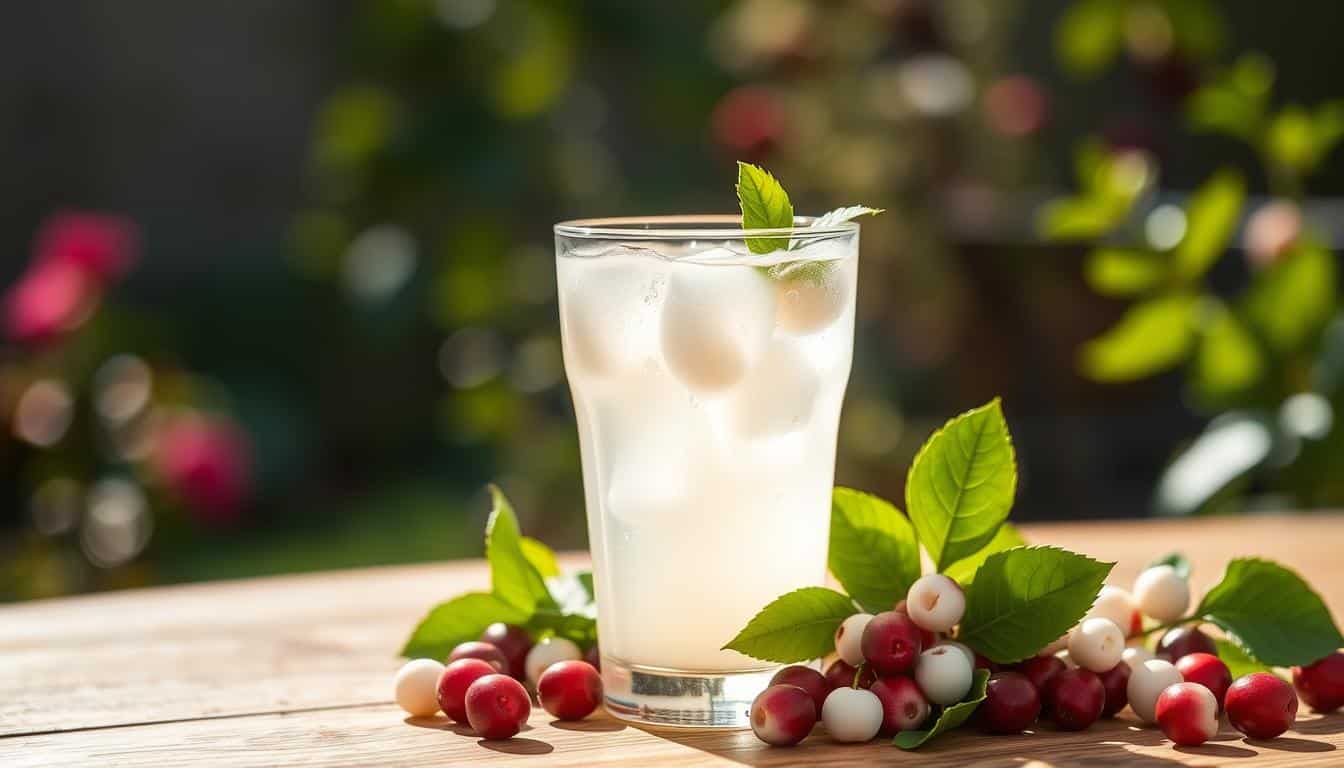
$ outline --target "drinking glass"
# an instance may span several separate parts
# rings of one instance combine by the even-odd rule
[[[859,226],[851,222],[821,226],[802,216],[792,229],[742,230],[738,216],[695,216],[570,221],[555,225],[558,290],[564,361],[577,419],[607,708],[616,717],[665,725],[746,727],[750,702],[779,667],[723,648],[766,604],[788,591],[824,583],[838,421],[852,358]]]

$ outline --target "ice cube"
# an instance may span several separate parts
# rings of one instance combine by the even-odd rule
[[[635,253],[619,253],[591,259],[563,258],[558,260],[563,343],[566,365],[578,372],[596,376],[607,376],[629,368],[654,356],[657,348],[658,311],[666,285],[668,263],[656,258]]]
[[[812,333],[828,326],[841,316],[850,300],[849,284],[840,262],[811,262],[780,270],[775,282],[778,303],[777,322],[780,328],[797,336]]]
[[[740,387],[733,394],[730,410],[737,433],[747,437],[758,437],[782,434],[807,427],[820,387],[820,377],[794,342],[782,337],[774,341],[760,364],[755,367]]]
[[[771,337],[776,309],[776,291],[769,278],[755,267],[721,265],[709,266],[678,262],[672,266],[661,321],[661,343],[667,367],[691,390],[703,393],[715,393],[737,384],[763,355]]]

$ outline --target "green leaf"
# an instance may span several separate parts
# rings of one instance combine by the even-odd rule
[[[1114,59],[1120,48],[1123,34],[1122,6],[1115,0],[1083,0],[1072,4],[1055,26],[1054,36],[1056,53],[1065,68],[1073,74],[1081,76],[1093,76],[1105,69]]]
[[[920,558],[914,529],[906,516],[885,500],[853,489],[836,487],[833,492],[828,559],[829,568],[851,597],[867,611],[873,613],[888,610],[908,592],[910,586],[920,575]]]
[[[1091,253],[1086,263],[1085,276],[1090,286],[1099,294],[1120,297],[1139,295],[1150,291],[1163,283],[1169,271],[1168,259],[1160,254],[1142,250],[1102,247]]]
[[[402,656],[412,658],[434,658],[442,661],[457,644],[470,640],[476,640],[488,625],[495,622],[522,624],[528,620],[527,614],[493,594],[474,592],[464,594],[434,607],[417,626],[401,651]]]
[[[1189,282],[1200,278],[1226,249],[1236,229],[1245,195],[1245,181],[1241,174],[1234,170],[1225,168],[1218,171],[1193,194],[1187,205],[1187,231],[1173,253],[1175,274],[1180,279]]]
[[[575,574],[575,577],[586,592],[590,601],[595,601],[596,597],[593,579],[593,575],[591,571],[580,571]]]
[[[1175,366],[1189,354],[1194,337],[1192,322],[1197,304],[1196,297],[1183,294],[1173,294],[1144,301],[1131,306],[1117,324],[1100,336],[1088,342],[1081,348],[1079,362],[1081,372],[1093,380],[1113,382],[1136,380]]]
[[[734,650],[760,660],[784,663],[793,663],[822,657],[834,650],[834,633],[844,619],[857,612],[850,598],[836,591],[821,587],[806,587],[784,594],[765,607],[730,641],[722,648]]]
[[[1191,368],[1191,384],[1203,402],[1214,404],[1227,401],[1252,388],[1260,381],[1266,367],[1264,357],[1254,336],[1241,320],[1219,302],[1210,300]]]
[[[1217,637],[1214,641],[1216,646],[1218,658],[1223,661],[1228,668],[1232,678],[1235,680],[1245,675],[1260,672],[1274,673],[1271,667],[1260,662],[1255,659],[1237,644],[1229,640]]]
[[[559,576],[561,572],[557,562],[555,553],[543,543],[530,537],[522,536],[520,540],[520,546],[525,558],[536,570],[543,579]]]
[[[1108,199],[1092,197],[1074,197],[1052,200],[1041,209],[1037,221],[1037,227],[1042,236],[1049,240],[1089,240],[1098,238],[1112,230],[1124,217],[1128,208],[1120,208]]]
[[[549,635],[563,637],[574,642],[582,648],[590,648],[597,640],[596,621],[594,617],[564,613],[552,610],[538,610],[527,622],[525,626],[533,636],[538,638]]]
[[[1251,144],[1256,143],[1258,126],[1263,118],[1262,106],[1229,85],[1216,83],[1199,88],[1190,96],[1186,110],[1186,117],[1191,129],[1197,133],[1219,133],[1230,136]]]
[[[1336,265],[1332,254],[1314,243],[1300,242],[1278,263],[1258,275],[1248,291],[1244,306],[1247,320],[1275,350],[1284,353],[1294,352],[1318,333],[1334,312],[1336,301]]]
[[[743,228],[748,229],[762,229],[789,228],[793,226],[793,208],[785,191],[776,179],[766,171],[754,165],[738,162],[739,171],[736,189],[743,218]],[[746,244],[752,253],[763,254],[789,248],[788,238],[746,238]]]
[[[1195,613],[1220,627],[1235,638],[1254,658],[1273,666],[1288,666],[1309,664],[1344,646],[1344,639],[1321,599],[1297,573],[1273,562],[1255,558],[1241,558],[1230,561],[1222,580],[1206,593]]]
[[[1182,553],[1177,551],[1173,551],[1149,563],[1146,567],[1150,568],[1161,565],[1170,565],[1182,579],[1189,579],[1191,571],[1191,567],[1188,558]]]
[[[541,575],[524,554],[516,514],[498,486],[491,485],[489,489],[493,505],[486,527],[486,556],[490,566],[494,594],[526,614],[532,613],[538,606],[555,607]]]
[[[1053,547],[1022,547],[991,555],[980,568],[973,583],[966,588],[966,609],[957,639],[995,662],[1012,663],[1029,657],[1070,630],[1091,607],[1114,563],[1099,562],[1089,557]]]
[[[978,551],[991,540],[1008,515],[1014,500],[1017,478],[1014,450],[999,398],[954,418],[931,436],[916,456],[909,471],[906,488],[906,505],[919,539],[939,570]]]
[[[848,221],[864,215],[877,215],[883,213],[886,209],[874,208],[860,205],[835,209],[816,218],[809,226],[814,227],[825,227]]]
[[[1281,110],[1270,123],[1266,136],[1266,148],[1272,162],[1301,174],[1311,171],[1318,161],[1317,141],[1313,116],[1304,108],[1298,105],[1288,105]]]
[[[998,530],[993,539],[974,555],[954,563],[944,570],[945,574],[965,587],[973,582],[979,568],[990,555],[1028,544],[1015,527],[1005,522]]]
[[[893,739],[893,744],[903,749],[916,749],[936,737],[961,726],[966,722],[985,698],[989,671],[984,669],[976,669],[974,674],[972,687],[963,701],[944,709],[931,729],[905,731],[898,733]]]

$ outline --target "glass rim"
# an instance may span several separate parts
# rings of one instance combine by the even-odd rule
[[[778,228],[742,228],[740,214],[707,214],[589,218],[563,221],[554,225],[553,230],[557,236],[593,239],[650,240],[740,240],[748,238],[772,237],[809,238],[853,234],[859,231],[859,223],[852,220],[819,227],[810,226],[818,217],[806,216],[795,216],[795,226]]]

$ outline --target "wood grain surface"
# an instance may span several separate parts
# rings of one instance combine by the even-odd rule
[[[1002,765],[1344,765],[1344,715],[1301,714],[1294,732],[1270,742],[1249,742],[1225,725],[1216,740],[1197,748],[1175,748],[1157,731],[1123,717],[1081,733],[1062,733],[1042,724],[1040,731],[1013,737],[991,737],[961,730],[915,753],[904,753],[881,741],[859,746],[833,744],[820,729],[797,749],[766,748],[748,732],[644,730],[599,715],[577,724],[556,723],[537,708],[526,731],[513,740],[486,743],[441,718],[408,722],[390,700],[390,677],[400,663],[394,653],[428,606],[459,591],[488,586],[488,573],[480,562],[360,570],[131,591],[0,607],[0,766],[65,766],[482,765],[509,761],[537,765],[828,765],[884,763],[929,766]],[[1227,558],[1260,554],[1294,566],[1320,591],[1337,617],[1344,613],[1344,515],[1023,526],[1032,543],[1055,544],[1117,562],[1111,581],[1125,586],[1149,559],[1177,547],[1192,557],[1196,593],[1218,580]],[[566,566],[580,565],[584,559],[569,555]]]

